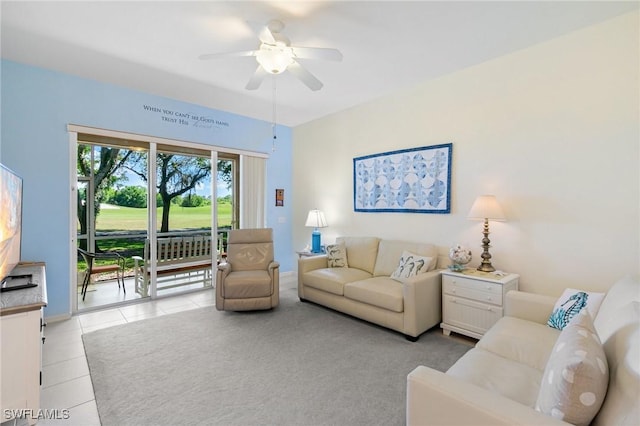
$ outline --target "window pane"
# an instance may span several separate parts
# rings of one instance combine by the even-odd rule
[[[207,157],[180,155],[162,152],[157,154],[157,204],[158,212],[157,221],[158,231],[161,235],[190,232],[211,233],[211,160]]]

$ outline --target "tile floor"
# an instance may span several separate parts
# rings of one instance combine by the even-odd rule
[[[63,417],[63,410],[68,410],[68,419],[42,419],[37,422],[38,426],[54,425],[75,426],[101,426],[98,414],[81,334],[108,327],[182,311],[215,305],[215,290],[207,289],[202,291],[109,309],[81,314],[61,322],[49,323],[45,330],[46,341],[43,347],[43,382],[41,390],[41,407],[45,409],[58,410],[58,417]],[[14,425],[13,420],[1,425]],[[17,422],[19,426],[26,425],[26,422]]]
[[[78,311],[103,307],[107,305],[133,301],[134,300],[138,301],[143,298],[135,291],[134,277],[125,277],[126,294],[123,292],[115,279],[100,281],[89,286],[89,288],[84,301],[79,293],[78,298]],[[190,284],[193,280],[188,273],[172,276],[172,284],[181,283],[180,287],[166,288],[159,287],[158,294],[162,297],[192,290],[198,290],[204,287],[202,282],[195,282]]]

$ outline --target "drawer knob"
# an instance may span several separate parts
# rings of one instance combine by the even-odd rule
[[[487,300],[490,301],[492,300],[492,297],[491,296],[487,296]]]

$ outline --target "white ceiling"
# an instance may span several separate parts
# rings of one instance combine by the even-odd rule
[[[249,91],[244,88],[257,65],[253,57],[221,58],[204,61],[197,59],[202,54],[257,49],[260,43],[246,21],[265,23],[273,18],[285,22],[283,33],[289,37],[292,45],[337,48],[345,55],[343,62],[299,61],[325,84],[321,91],[313,92],[288,73],[276,76],[277,122],[290,126],[295,126],[367,101],[559,36],[639,8],[639,2],[553,2],[353,1],[289,1],[211,1],[65,2],[1,1],[1,53],[3,58],[55,70],[268,121],[273,117],[273,83],[269,77],[257,91]]]

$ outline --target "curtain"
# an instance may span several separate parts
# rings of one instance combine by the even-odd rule
[[[240,228],[264,228],[266,225],[266,216],[265,212],[266,202],[266,159],[262,158],[245,155],[240,155]]]

